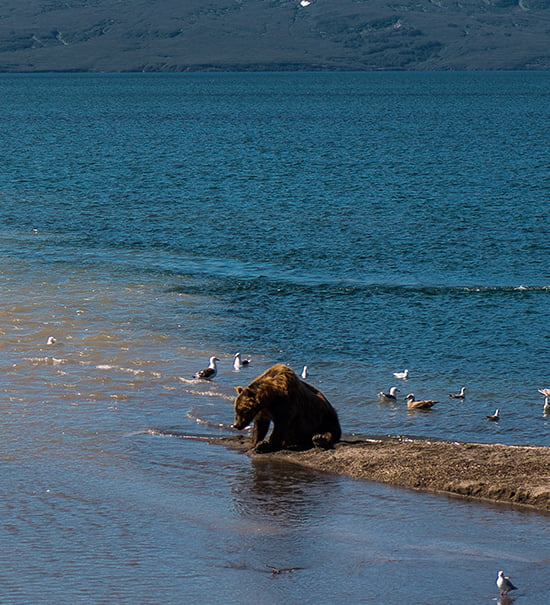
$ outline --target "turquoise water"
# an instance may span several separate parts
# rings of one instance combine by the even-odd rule
[[[547,517],[440,498],[267,465],[204,443],[151,434],[150,428],[199,435],[230,435],[233,392],[276,361],[310,369],[310,382],[320,388],[338,410],[345,434],[404,435],[469,441],[548,445],[550,425],[538,388],[550,387],[549,148],[550,76],[546,73],[423,73],[315,74],[1,75],[0,250],[3,304],[0,310],[4,465],[2,594],[5,603],[166,603],[197,602],[276,603],[293,601],[441,603],[456,592],[456,575],[462,576],[460,595],[465,603],[492,601],[497,570],[505,569],[520,587],[518,602],[546,603],[542,574],[548,560]],[[380,405],[377,393],[392,387],[440,402],[430,414],[408,414],[403,398],[394,406]],[[214,354],[221,358],[217,380],[204,384],[190,379]],[[252,367],[233,372],[232,357],[237,350],[253,359]],[[304,567],[273,578],[268,567]],[[463,385],[468,391],[463,403],[447,397]],[[502,411],[498,425],[485,420],[497,407]],[[393,371],[410,370],[408,381],[394,380]]]

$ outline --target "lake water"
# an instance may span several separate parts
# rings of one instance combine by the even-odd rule
[[[538,388],[550,388],[550,165],[550,73],[445,73],[29,75],[0,75],[0,211],[2,472],[0,597],[4,604],[340,603],[496,603],[495,574],[503,568],[518,587],[517,604],[548,604],[547,574],[550,552],[547,515],[411,492],[249,458],[191,437],[231,435],[233,387],[246,384],[274,363],[309,367],[309,379],[337,408],[345,435],[398,435],[493,443],[549,445],[550,425]],[[403,398],[409,393],[440,401],[430,413],[408,413]],[[220,358],[218,376],[210,383],[191,379],[213,354]],[[401,389],[397,405],[380,404],[377,393],[394,385]],[[231,361],[239,350],[253,365],[235,373]],[[468,391],[463,402],[447,397],[464,385]],[[395,380],[393,372],[408,368],[409,380]],[[500,423],[486,422],[499,407]],[[272,568],[294,570],[273,575]]]

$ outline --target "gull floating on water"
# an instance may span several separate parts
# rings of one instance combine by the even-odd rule
[[[206,368],[199,371],[193,375],[194,378],[201,379],[210,380],[214,378],[217,373],[217,369],[216,362],[221,361],[216,357],[211,355],[209,362],[209,366]]]
[[[396,402],[397,400],[395,393],[400,391],[397,387],[391,387],[388,393],[382,392],[378,393],[378,397],[383,401],[388,402]]]
[[[242,359],[241,356],[240,352],[237,352],[234,356],[234,361],[233,365],[235,370],[239,370],[243,367],[248,365],[252,362],[251,361],[250,359]]]
[[[51,336],[49,337],[48,338],[46,344],[49,345],[51,345],[55,343],[56,341],[55,337]]]
[[[461,389],[459,393],[450,393],[449,396],[450,398],[459,399],[464,399],[465,397],[465,393],[466,389],[465,387],[461,387]]]
[[[411,393],[406,397],[408,409],[429,409],[434,406],[438,402],[434,400],[415,400],[415,395]]]
[[[301,373],[301,377],[302,379],[306,379],[308,376],[308,366],[306,365],[304,365]]]
[[[543,389],[538,389],[538,392],[542,394],[545,398],[545,401],[543,411],[544,414],[550,414],[550,389],[548,388],[541,388]]]
[[[499,409],[496,409],[494,414],[486,416],[487,420],[497,422],[499,421]]]
[[[406,369],[402,372],[394,372],[393,374],[395,378],[400,379],[407,379],[409,375],[409,371],[410,370]]]
[[[517,590],[517,587],[513,584],[508,576],[504,576],[504,571],[499,571],[497,576],[496,583],[497,586],[500,591],[501,596],[507,595],[511,590]]]

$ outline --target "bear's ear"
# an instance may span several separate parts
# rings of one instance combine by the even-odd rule
[[[240,395],[244,390],[245,389],[241,386],[236,386],[235,389],[238,395]]]

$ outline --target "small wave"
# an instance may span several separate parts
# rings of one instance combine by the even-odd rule
[[[228,424],[210,421],[196,416],[189,412],[186,415],[189,419],[193,420],[198,424],[210,427],[234,430],[232,426]]]
[[[174,437],[182,439],[196,440],[201,441],[209,441],[213,439],[212,435],[205,435],[188,433],[174,429],[149,428],[143,433],[155,436],[170,437]]]
[[[146,370],[132,368],[107,364],[99,364],[94,367],[100,370],[113,370],[121,372],[126,373],[132,374],[136,376],[143,376],[148,375],[157,378],[161,378],[162,374],[158,372],[154,371],[147,372]]]
[[[540,285],[510,284],[498,285],[494,284],[419,282],[401,281],[398,275],[395,281],[379,280],[374,276],[367,280],[358,280],[335,277],[305,275],[295,276],[235,276],[231,277],[225,276],[216,280],[213,275],[205,275],[200,279],[187,281],[185,285],[181,285],[171,288],[172,292],[196,295],[222,296],[228,293],[239,292],[246,296],[256,293],[274,293],[278,295],[297,295],[322,294],[336,296],[357,296],[388,294],[406,295],[413,294],[433,295],[471,293],[480,294],[541,293],[550,292],[550,285]]]
[[[45,357],[27,357],[23,358],[24,360],[35,364],[56,365],[62,365],[68,363],[68,359],[62,358],[58,358],[47,356]]]
[[[190,395],[206,397],[213,397],[233,402],[234,397],[220,392],[211,390],[203,391],[191,389],[184,391]]]

